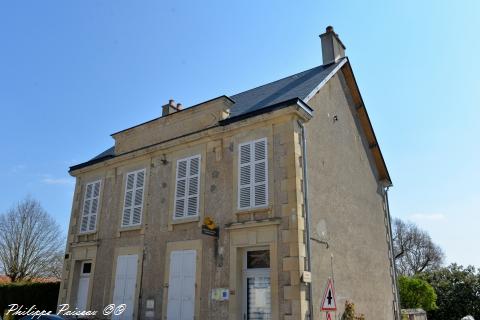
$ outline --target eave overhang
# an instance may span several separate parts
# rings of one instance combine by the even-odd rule
[[[372,153],[373,157],[379,177],[379,180],[383,183],[385,187],[389,187],[393,185],[383,156],[367,111],[357,83],[350,63],[347,57],[347,63],[343,64],[341,69],[351,93],[359,119],[367,140],[368,146]]]

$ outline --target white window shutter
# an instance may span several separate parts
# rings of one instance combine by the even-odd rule
[[[139,225],[141,224],[142,215],[143,207],[143,201],[145,178],[145,169],[144,169],[128,173],[126,181],[125,194],[124,207],[122,221],[122,226],[125,227]]]
[[[238,205],[239,209],[245,209],[266,206],[268,203],[268,171],[267,142],[266,138],[261,139],[242,144],[239,147],[239,162]]]
[[[99,205],[100,185],[100,181],[96,181],[93,185],[92,196],[92,200],[90,210],[90,215],[88,227],[88,231],[94,231],[96,228],[96,222],[98,214]]]
[[[268,173],[267,168],[267,150],[266,139],[256,140],[253,144],[254,154],[254,183],[253,190],[254,198],[253,205],[254,207],[263,206],[267,205],[268,192],[267,187],[267,177]]]
[[[95,181],[86,185],[82,214],[80,230],[81,233],[95,231],[96,227],[96,221],[98,213],[99,208],[99,204],[100,190],[101,181]]]
[[[198,215],[199,199],[200,165],[200,156],[196,156],[189,159],[189,163],[188,190],[187,210],[186,211],[187,216],[194,216]]]
[[[239,208],[249,208],[251,205],[251,200],[252,196],[251,191],[252,177],[251,166],[252,144],[250,143],[243,144],[239,146],[239,193],[238,198]]]
[[[199,211],[200,174],[200,170],[201,158],[199,154],[188,158],[177,160],[175,196],[174,207],[174,219],[178,219],[188,217],[197,216]]]

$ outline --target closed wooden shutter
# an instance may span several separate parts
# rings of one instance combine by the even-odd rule
[[[143,205],[143,199],[145,179],[145,169],[144,169],[128,173],[126,178],[125,195],[124,206],[122,222],[122,227],[139,225],[141,224]]]
[[[96,227],[96,222],[99,208],[99,204],[100,190],[101,181],[96,181],[87,184],[85,190],[84,200],[82,214],[80,230],[81,233],[87,232],[91,232],[95,231]]]
[[[170,257],[169,281],[168,286],[167,313],[167,320],[193,320],[195,312],[195,291],[196,269],[196,250],[183,250],[181,251],[172,251]]]
[[[117,257],[117,264],[115,273],[115,277],[113,299],[113,303],[117,306],[124,303],[126,306],[126,310],[122,313],[118,315],[113,315],[111,319],[126,320],[132,320],[135,307],[136,293],[137,268],[138,262],[138,255],[122,255]]]
[[[177,161],[176,176],[174,219],[178,219],[188,217],[197,216],[199,211],[200,185],[200,163],[201,159],[200,154],[192,157],[181,159]]]
[[[238,207],[241,209],[252,208],[266,206],[268,202],[268,180],[267,145],[266,138],[261,139],[245,143],[239,145],[239,160]]]

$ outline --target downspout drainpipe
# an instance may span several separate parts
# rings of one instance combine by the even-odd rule
[[[391,218],[390,214],[388,194],[389,186],[387,186],[384,193],[385,203],[385,208],[390,236],[389,239],[391,255],[391,260],[393,275],[393,280],[394,296],[396,304],[396,309],[395,316],[397,320],[400,320],[400,302],[398,292],[397,272],[396,268],[393,247],[393,236],[391,222]]]
[[[305,217],[306,237],[307,265],[308,272],[312,272],[311,267],[311,248],[310,225],[310,213],[308,203],[308,187],[307,162],[307,158],[306,137],[304,124],[300,121],[297,121],[301,129],[302,141],[302,158],[303,180],[303,187],[304,203]],[[312,279],[308,286],[309,298],[308,302],[309,312],[309,319],[312,320],[313,318],[313,298]]]

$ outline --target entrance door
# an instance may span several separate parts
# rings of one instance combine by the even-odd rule
[[[245,255],[244,264],[244,317],[245,320],[271,320],[271,293],[270,270],[270,254],[269,250],[248,250]]]
[[[167,320],[194,320],[195,304],[195,284],[196,262],[196,250],[182,250],[180,251],[172,251],[170,257],[169,281],[168,288]]]
[[[117,316],[113,316],[113,319],[129,320],[133,319],[136,287],[138,255],[123,255],[117,257],[117,262],[115,278],[115,286],[114,290],[113,303],[117,306],[124,303],[126,306],[126,310],[121,314]]]
[[[76,307],[80,310],[86,310],[87,304],[89,285],[90,276],[92,263],[90,262],[83,262],[81,265],[78,285],[77,296]]]

